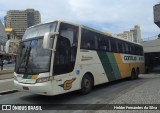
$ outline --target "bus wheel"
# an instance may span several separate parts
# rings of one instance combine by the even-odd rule
[[[138,79],[138,75],[140,74],[139,68],[137,68],[136,73],[136,79]]]
[[[137,75],[135,69],[132,69],[131,76],[132,81],[133,80],[137,79]]]
[[[81,86],[80,94],[81,92],[81,94],[85,94],[89,93],[92,89],[93,85],[93,81],[91,75],[87,74],[85,74],[82,79]]]

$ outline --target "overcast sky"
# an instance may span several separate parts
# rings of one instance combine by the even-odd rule
[[[40,11],[41,15],[42,21],[43,22],[51,21],[59,19],[65,20],[82,24],[92,27],[99,30],[106,31],[112,33],[121,33],[121,32],[129,30],[135,26],[133,25],[140,25],[142,33],[142,37],[145,38],[151,37],[160,34],[160,29],[154,24],[153,17],[153,6],[158,3],[160,2],[160,0],[0,0],[0,18],[2,22],[5,15],[8,10],[24,10],[28,8],[33,8]]]

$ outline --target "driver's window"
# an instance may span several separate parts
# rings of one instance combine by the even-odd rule
[[[70,29],[66,30],[62,30],[60,35],[68,39],[69,39],[70,43],[73,44],[74,33],[73,30],[68,30]]]
[[[54,66],[53,69],[54,75],[56,75],[72,72],[74,68],[76,57],[77,52],[78,36],[78,27],[71,25],[63,23],[62,23],[60,27],[59,35],[57,40],[55,56],[54,62]]]

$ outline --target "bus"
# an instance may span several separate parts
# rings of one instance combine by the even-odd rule
[[[29,28],[25,31],[24,35],[18,49],[16,59],[14,75],[14,85],[18,90],[43,95],[56,95],[78,90],[83,94],[87,94],[92,90],[94,86],[104,83],[130,77],[133,79],[137,79],[139,74],[144,72],[144,62],[143,49],[141,45],[139,44],[124,40],[111,34],[95,30],[86,26],[72,23],[64,21],[57,20],[57,21],[50,22],[33,26]],[[9,45],[9,40],[6,44],[6,52],[8,51]]]

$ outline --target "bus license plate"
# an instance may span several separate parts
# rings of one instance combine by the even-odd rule
[[[28,87],[24,87],[23,85],[23,90],[29,90],[29,88]]]

